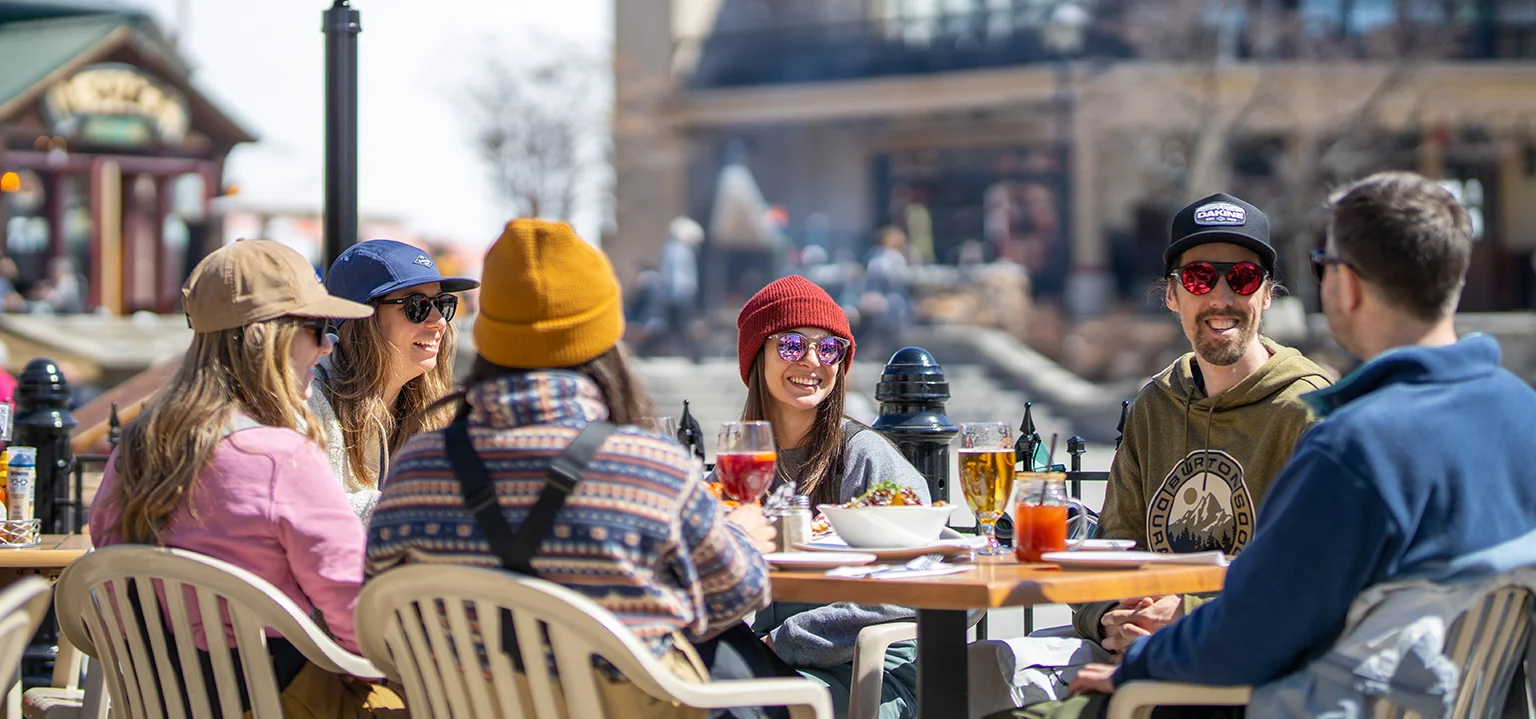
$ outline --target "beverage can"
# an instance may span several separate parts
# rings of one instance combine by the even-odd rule
[[[7,450],[6,503],[8,519],[13,521],[33,519],[36,484],[36,448],[12,446]]]

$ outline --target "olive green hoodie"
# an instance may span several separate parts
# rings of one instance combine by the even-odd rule
[[[1123,442],[1112,464],[1098,537],[1136,540],[1138,549],[1169,553],[1221,550],[1232,555],[1245,545],[1254,529],[1257,509],[1273,479],[1286,464],[1299,437],[1316,419],[1300,396],[1331,384],[1324,371],[1297,351],[1260,338],[1272,356],[1264,365],[1224,393],[1208,398],[1196,376],[1198,369],[1193,353],[1184,355],[1145,387],[1135,399],[1126,423]],[[1101,641],[1101,617],[1115,602],[1079,606],[1073,620],[1079,635]],[[1186,597],[1186,611],[1201,602],[1198,597]]]

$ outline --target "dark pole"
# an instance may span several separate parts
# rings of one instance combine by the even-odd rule
[[[322,273],[347,248],[356,243],[358,234],[357,187],[357,123],[358,117],[357,36],[360,31],[360,13],[348,6],[348,0],[335,0],[334,5],[323,13],[323,31],[326,37],[326,138],[325,161],[324,255],[322,259]]]

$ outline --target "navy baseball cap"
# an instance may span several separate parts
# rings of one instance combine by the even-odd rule
[[[347,249],[334,261],[325,277],[325,285],[329,293],[359,303],[364,303],[401,289],[435,282],[441,283],[441,292],[459,292],[476,288],[481,284],[478,280],[462,277],[443,277],[431,257],[419,248],[386,238],[361,242]]]
[[[1171,243],[1164,253],[1165,271],[1171,271],[1174,263],[1186,251],[1196,246],[1211,243],[1229,243],[1247,248],[1258,255],[1265,270],[1274,276],[1277,254],[1270,241],[1269,223],[1266,215],[1256,207],[1237,197],[1223,193],[1218,193],[1189,204],[1177,214],[1172,222]]]

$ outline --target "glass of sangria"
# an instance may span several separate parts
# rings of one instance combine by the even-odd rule
[[[744,504],[758,502],[773,482],[776,466],[776,452],[770,423],[765,421],[723,423],[719,433],[716,456],[715,471],[725,495],[736,502]]]

